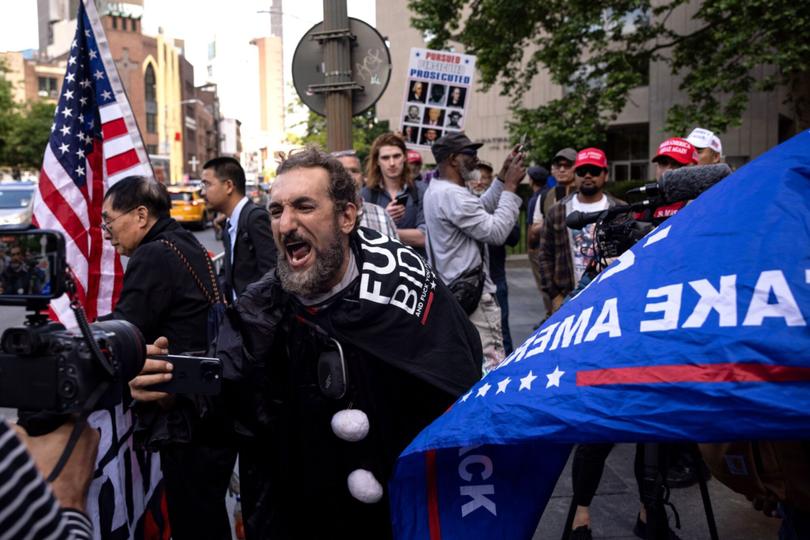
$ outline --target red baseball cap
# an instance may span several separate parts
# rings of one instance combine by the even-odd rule
[[[608,168],[608,164],[606,156],[604,152],[597,148],[588,148],[578,151],[574,165],[574,169],[584,165],[594,165],[601,168],[606,169]]]
[[[665,156],[670,158],[683,165],[694,164],[698,163],[698,155],[694,146],[689,142],[682,138],[674,137],[666,140],[659,145],[657,154],[652,160],[653,163],[660,158]]]
[[[407,149],[407,162],[410,163],[422,163],[422,160],[421,155],[418,151],[409,149],[408,151]]]

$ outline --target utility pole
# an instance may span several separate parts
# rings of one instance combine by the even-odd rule
[[[351,121],[352,117],[352,90],[360,87],[352,80],[351,57],[351,45],[353,36],[350,31],[346,0],[323,0],[324,17],[323,31],[312,37],[323,43],[325,73],[323,89],[326,93],[325,103],[326,107],[327,142],[328,152],[350,149],[352,145]]]

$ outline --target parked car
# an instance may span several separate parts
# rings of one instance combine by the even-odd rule
[[[209,214],[205,199],[202,197],[200,188],[189,186],[170,186],[168,189],[172,202],[171,217],[181,223],[195,226],[201,229],[205,228],[209,221]]]
[[[36,183],[26,182],[18,182],[0,183],[0,226],[28,226],[32,223],[33,209],[33,203],[36,187]]]

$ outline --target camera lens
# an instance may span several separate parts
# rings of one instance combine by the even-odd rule
[[[125,385],[141,371],[145,362],[146,352],[145,340],[139,329],[127,321],[119,320],[112,320],[94,323],[90,325],[91,331],[96,332],[100,331],[106,334],[106,344],[119,368],[119,378]]]

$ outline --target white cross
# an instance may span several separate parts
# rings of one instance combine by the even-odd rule
[[[192,156],[188,163],[192,168],[192,170],[195,174],[197,170],[197,166],[199,162],[196,157],[197,156]]]

